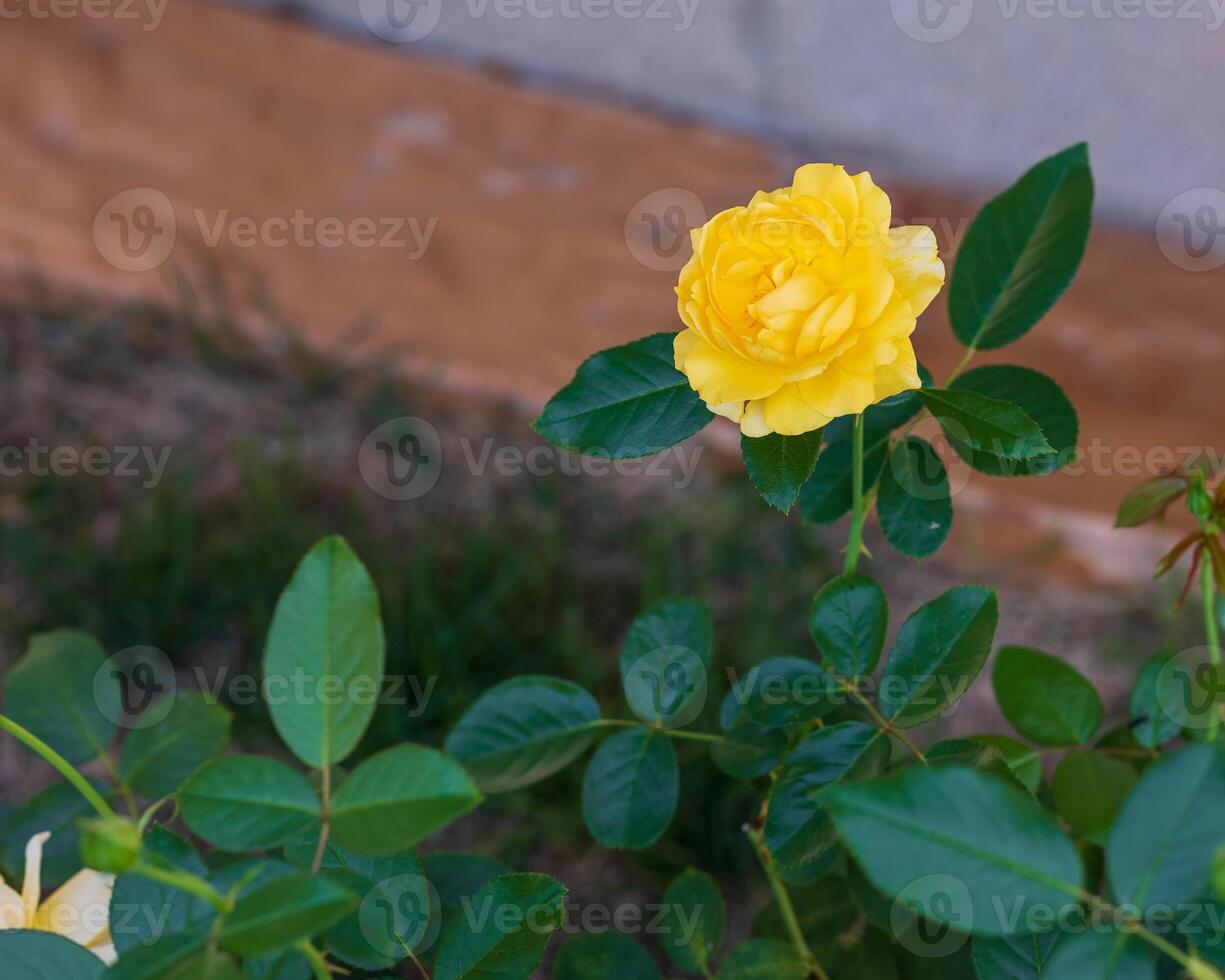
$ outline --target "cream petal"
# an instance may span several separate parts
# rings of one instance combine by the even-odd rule
[[[54,932],[84,946],[109,936],[108,925],[109,906],[114,882],[113,876],[86,869],[79,872],[51,895],[38,911],[34,927],[43,931]]]
[[[42,832],[31,837],[27,843],[25,851],[25,868],[22,897],[27,927],[32,927],[41,901],[41,868],[43,849],[46,842],[52,835],[48,832]]]
[[[22,895],[7,885],[0,881],[0,930],[26,928],[26,921],[25,910]]]

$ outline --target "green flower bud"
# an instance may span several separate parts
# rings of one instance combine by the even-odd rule
[[[1190,512],[1197,517],[1206,517],[1212,514],[1214,507],[1213,499],[1203,484],[1202,480],[1198,480],[1189,490],[1187,498],[1187,507]]]
[[[83,861],[86,866],[105,873],[120,874],[134,866],[140,856],[142,845],[141,833],[136,824],[122,817],[98,818],[81,821],[82,832],[80,849]]]

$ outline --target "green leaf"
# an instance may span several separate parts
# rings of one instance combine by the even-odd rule
[[[695,720],[705,704],[708,692],[708,674],[713,652],[713,623],[705,603],[690,599],[667,599],[656,603],[634,621],[622,646],[620,660],[623,688],[630,707],[641,720],[654,726],[681,727]]]
[[[813,474],[821,450],[822,430],[818,429],[798,436],[785,436],[773,433],[757,439],[742,436],[741,447],[747,472],[752,483],[767,503],[785,514],[789,513],[799,497],[800,490]]]
[[[810,885],[797,887],[790,891],[799,929],[815,955],[823,962],[830,957],[839,940],[853,930],[859,915],[846,880],[832,875]],[[772,903],[761,910],[753,919],[751,933],[754,938],[790,940],[789,929],[777,905]]]
[[[1022,788],[1026,788],[1016,776],[1000,752],[993,747],[972,739],[949,739],[937,743],[929,748],[925,753],[928,765],[958,765],[976,770],[985,774],[1000,777]]]
[[[27,840],[41,832],[52,833],[43,850],[42,871],[44,879],[50,881],[64,881],[81,868],[79,820],[96,815],[93,808],[75,787],[62,781],[35,794],[9,815],[0,838],[3,842],[4,867],[9,871],[9,879],[18,882],[22,880]],[[105,797],[109,788],[99,780],[90,780],[90,785]]]
[[[438,751],[422,746],[406,744],[385,750],[367,759],[347,777],[332,799],[332,831],[338,842],[360,854],[375,856],[388,855],[410,848],[479,805],[482,795],[461,766]]]
[[[57,630],[31,636],[25,655],[6,674],[4,692],[5,711],[10,718],[44,741],[73,764],[84,764],[103,754],[117,733],[116,721],[121,715],[119,679],[107,675],[105,651],[93,637],[75,630]]]
[[[535,431],[555,445],[580,454],[616,459],[632,458],[656,454],[692,436],[705,427],[714,418],[685,376],[674,367],[674,333],[660,333],[592,355],[580,366],[573,380],[552,398],[534,424]]]
[[[1182,695],[1176,673],[1165,669],[1173,657],[1173,652],[1165,651],[1155,655],[1147,661],[1139,672],[1130,696],[1129,708],[1133,734],[1138,746],[1153,749],[1160,748],[1180,735],[1182,728],[1177,718],[1171,717],[1165,706],[1179,703]]]
[[[426,878],[435,888],[438,898],[440,917],[440,935],[447,936],[461,919],[475,897],[485,885],[494,879],[511,873],[511,869],[504,864],[473,854],[437,852],[423,856]],[[430,957],[435,950],[423,949],[422,953]]]
[[[155,980],[243,980],[243,972],[234,959],[226,954],[217,950],[206,949],[173,968],[169,972],[159,975]]]
[[[216,912],[211,905],[190,893],[162,884],[142,875],[126,872],[115,879],[111,897],[109,919],[113,943],[120,954],[150,944],[163,934],[204,933]],[[189,843],[162,827],[155,827],[145,835],[142,859],[157,866],[185,871],[198,877],[207,877],[207,868]],[[157,910],[153,916],[149,910]]]
[[[1018,366],[992,365],[974,369],[959,377],[950,385],[951,390],[972,392],[1016,405],[1039,426],[1054,452],[1024,460],[1002,458],[991,453],[975,451],[963,442],[953,439],[951,444],[957,453],[976,470],[990,475],[1003,476],[1031,476],[1054,472],[1075,460],[1079,426],[1077,412],[1058,384],[1040,372]]]
[[[809,618],[810,631],[822,661],[837,674],[851,680],[871,675],[875,669],[883,650],[888,619],[887,600],[881,587],[867,576],[852,573],[843,575],[826,583],[814,599]]]
[[[219,753],[229,741],[231,717],[227,709],[193,692],[179,692],[174,697],[174,704],[164,719],[152,726],[133,730],[124,742],[119,765],[120,777],[136,792],[152,800],[172,795],[189,776]]]
[[[1087,751],[1068,753],[1057,768],[1052,784],[1056,808],[1073,833],[1099,845],[1105,844],[1111,825],[1138,778],[1135,768],[1122,760]]]
[[[1120,528],[1135,527],[1163,517],[1169,506],[1187,493],[1190,483],[1184,476],[1159,476],[1144,482],[1130,491],[1121,504],[1117,513],[1115,527]]]
[[[963,586],[952,589],[916,610],[902,625],[880,679],[880,709],[899,728],[910,728],[935,718],[957,701],[980,671],[990,652],[998,619],[998,605],[994,591],[981,587]]]
[[[636,942],[627,935],[615,932],[573,936],[562,946],[555,960],[551,977],[555,980],[659,980],[661,973],[648,953]]]
[[[178,797],[183,819],[190,830],[214,846],[228,851],[253,851],[277,846],[304,829],[319,817],[320,803],[315,791],[301,774],[270,758],[253,756],[229,756],[207,765],[190,778],[179,790]]]
[[[979,980],[1040,980],[1046,976],[1045,970],[1057,946],[1067,935],[1056,928],[1034,934],[1009,934],[1001,936],[976,936],[973,941],[972,950],[973,961]]]
[[[750,671],[749,675],[733,684],[732,693],[737,709],[732,723],[727,724],[727,729],[744,725],[773,728],[814,721],[829,713],[842,702],[837,682],[812,661],[795,657],[779,657],[765,660]]]
[[[896,775],[868,782],[841,784],[825,789],[819,797],[832,816],[841,838],[873,883],[889,895],[902,899],[917,915],[967,931],[996,936],[1013,930],[1007,918],[1015,913],[1022,922],[1030,909],[1059,912],[1075,905],[1082,875],[1079,853],[1055,822],[1027,793],[1003,780],[957,766],[911,767]]]
[[[1045,315],[1071,282],[1083,256],[1091,222],[1093,183],[1086,144],[1078,144],[1039,163],[1003,194],[988,203],[972,223],[958,251],[949,291],[949,312],[954,334],[966,346],[984,350],[995,349],[1019,339]]]
[[[705,974],[721,949],[725,938],[727,921],[726,906],[718,885],[710,875],[690,868],[674,879],[667,888],[664,898],[665,916],[663,921],[661,941],[672,963],[685,972]]]
[[[384,637],[377,591],[364,566],[342,538],[332,536],[317,543],[301,561],[277,603],[269,632],[263,663],[266,697],[274,726],[291,750],[308,766],[321,769],[339,764],[356,748],[377,707],[384,671]]]
[[[948,389],[924,389],[919,393],[925,404],[953,443],[960,442],[972,449],[1010,460],[1031,460],[1054,452],[1036,421],[1016,405],[971,391]]]
[[[808,975],[807,968],[793,947],[787,943],[777,939],[753,939],[735,947],[723,961],[717,974],[718,980],[804,980]]]
[[[1154,980],[1153,952],[1139,940],[1122,933],[1085,931],[1067,937],[1058,943],[1047,964],[1041,980]]]
[[[595,737],[601,710],[589,693],[571,682],[542,676],[527,676],[506,681],[489,690],[472,705],[446,739],[445,751],[463,764],[483,792],[500,793],[520,789],[555,774],[588,749]]]
[[[120,960],[105,974],[106,980],[165,980],[170,976],[184,976],[180,969],[187,967],[205,945],[208,939],[208,932],[201,928],[185,933],[168,933],[160,928],[146,943],[132,945],[121,956]]]
[[[593,756],[584,777],[582,792],[582,809],[584,820],[593,837],[604,846],[617,849],[640,850],[655,844],[668,828],[676,812],[679,793],[679,769],[675,750],[666,736],[639,727],[618,733],[603,743]]]
[[[818,858],[837,843],[832,824],[818,800],[817,790],[845,778],[861,778],[879,774],[888,763],[890,746],[877,727],[857,722],[844,722],[820,729],[803,740],[788,757],[775,783],[764,831],[766,842],[779,864],[789,868],[802,866]]]
[[[909,437],[895,447],[881,476],[877,500],[877,511],[885,537],[896,550],[910,557],[924,559],[936,553],[946,540],[951,529],[953,516],[948,477],[943,464],[930,445],[923,439]]]
[[[734,691],[729,691],[723,705],[724,741],[711,744],[711,759],[719,770],[737,779],[752,780],[766,775],[779,764],[789,747],[789,738],[785,728],[764,726],[738,716],[740,708]]]
[[[482,888],[453,930],[445,937],[436,961],[435,980],[459,980],[496,977],[527,978],[540,963],[552,934],[564,924],[566,916],[564,886],[548,876],[535,874],[513,874],[497,878]]]
[[[1077,670],[1054,656],[1021,646],[1005,646],[999,652],[992,675],[993,688],[1004,716],[1021,735],[1040,745],[1058,747],[1082,746],[1091,740],[1101,724],[1103,712],[1101,701],[1095,689]]]
[[[853,501],[853,476],[852,471],[853,447],[850,439],[830,443],[819,457],[811,476],[801,489],[798,503],[803,520],[808,523],[822,524],[833,523],[849,512]],[[865,432],[864,471],[864,488],[866,492],[875,486],[886,460],[889,431]]]
[[[970,740],[979,742],[996,750],[1006,761],[1015,777],[1032,793],[1037,793],[1043,778],[1042,760],[1039,754],[1028,745],[1008,736],[990,734],[970,736]]]
[[[5,975],[22,980],[100,980],[105,970],[103,962],[83,947],[70,940],[49,932],[19,930],[2,930],[0,934],[0,963],[4,964]]]
[[[224,919],[219,938],[222,947],[243,956],[254,956],[273,951],[323,932],[349,915],[359,905],[359,897],[326,877],[303,873],[275,880],[239,898],[233,909]]]
[[[1109,836],[1107,851],[1107,876],[1117,903],[1147,907],[1151,905],[1174,905],[1197,898],[1206,892],[1211,858],[1225,839],[1221,816],[1225,809],[1225,752],[1218,744],[1190,747],[1150,765],[1126,801]]]

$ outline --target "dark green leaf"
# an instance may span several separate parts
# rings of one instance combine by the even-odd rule
[[[606,847],[635,850],[646,848],[656,843],[670,825],[677,807],[679,792],[678,761],[672,744],[666,736],[643,729],[632,729],[619,733],[603,743],[594,755],[584,777],[582,792],[583,817],[593,837]]]
[[[987,204],[972,223],[958,251],[949,291],[949,311],[954,333],[964,345],[983,350],[998,348],[1019,339],[1045,315],[1071,282],[1083,256],[1091,222],[1093,183],[1086,144],[1078,144],[1038,164],[1005,192]]]
[[[798,499],[801,489],[811,476],[820,454],[823,430],[816,430],[797,436],[785,436],[774,433],[760,438],[742,437],[741,446],[746,469],[751,481],[766,502],[786,515]]]
[[[377,590],[360,560],[341,537],[330,537],[317,543],[303,559],[279,599],[269,631],[264,660],[264,682],[270,714],[277,731],[297,757],[312,768],[326,768],[341,763],[356,747],[377,708],[384,672],[384,637]]]
[[[488,691],[470,707],[446,740],[445,751],[465,766],[481,790],[488,793],[501,793],[523,788],[556,773],[584,752],[594,740],[601,711],[591,695],[574,683],[549,677],[531,676],[507,680]]]
[[[822,962],[829,958],[834,948],[853,931],[859,914],[844,879],[832,875],[811,885],[796,887],[791,890],[792,902],[800,930],[810,947]],[[753,919],[751,933],[754,938],[790,940],[789,928],[775,903],[768,905]]]
[[[119,875],[115,880],[110,903],[110,931],[116,950],[120,953],[149,944],[163,934],[178,934],[195,931],[204,932],[216,913],[211,905],[187,892],[162,884],[142,875],[130,873]],[[155,826],[145,837],[142,858],[151,864],[189,872],[198,877],[207,877],[207,868],[190,844],[164,828]]]
[[[462,917],[467,907],[484,886],[494,879],[511,873],[511,869],[502,863],[472,854],[437,852],[423,856],[426,877],[436,890],[441,918],[440,935],[447,936]],[[424,954],[432,956],[436,949],[423,949]]]
[[[713,654],[713,623],[709,609],[702,600],[684,598],[659,600],[634,620],[623,642],[620,653],[620,668],[623,681],[628,677],[633,667],[641,658],[662,648],[684,647],[694,652],[706,666],[710,665]]]
[[[951,444],[958,454],[976,470],[995,476],[1021,476],[1040,475],[1056,471],[1074,461],[1079,431],[1078,417],[1074,408],[1058,384],[1040,372],[1017,366],[993,365],[974,369],[956,379],[950,386],[952,390],[973,392],[1016,405],[1037,423],[1054,452],[1027,460],[1009,459],[974,450],[961,441],[951,439]]]
[[[972,391],[948,389],[924,389],[919,394],[928,409],[941,425],[951,441],[994,456],[1010,460],[1030,460],[1051,455],[1054,451],[1036,421],[1016,405]]]
[[[550,400],[533,426],[540,435],[561,448],[587,455],[618,459],[641,457],[658,453],[699,432],[714,417],[674,363],[673,345],[675,334],[661,333],[592,355],[580,366],[573,380]]]
[[[787,943],[777,939],[756,939],[747,941],[733,949],[723,961],[717,974],[718,980],[804,980],[808,975],[807,968],[793,947]]]
[[[989,775],[1000,777],[1021,788],[1025,788],[998,750],[977,740],[965,739],[949,739],[937,743],[929,748],[925,753],[928,765],[961,765]]]
[[[441,752],[420,745],[404,744],[383,751],[367,759],[347,777],[332,799],[332,830],[336,840],[357,853],[370,856],[390,855],[410,848],[479,805],[481,798],[479,791],[462,767]]]
[[[634,621],[622,646],[620,660],[623,688],[630,707],[640,719],[649,724],[665,727],[681,727],[693,721],[704,707],[708,692],[708,671],[712,660],[713,627],[709,611],[703,602],[690,599],[667,599],[656,603]]]
[[[358,907],[360,898],[327,877],[304,873],[278,879],[252,891],[239,899],[232,910],[224,919],[219,939],[223,948],[244,956],[253,956],[273,951],[318,934],[342,920]]]
[[[550,877],[534,874],[513,874],[498,878],[483,887],[452,931],[445,937],[436,962],[435,980],[477,980],[482,977],[527,978],[539,964],[552,935],[565,921],[566,889]]]
[[[1078,851],[1053,820],[1027,793],[1003,780],[957,766],[911,767],[896,775],[872,781],[842,784],[825,789],[819,796],[834,820],[841,839],[875,885],[926,918],[979,934],[1000,935],[1016,929],[999,910],[1024,918],[1029,909],[1062,911],[1075,903],[1082,875]]]
[[[122,716],[119,679],[108,674],[105,651],[93,637],[75,630],[57,630],[31,636],[25,655],[9,670],[5,679],[5,712],[11,719],[37,736],[75,765],[89,762],[103,754],[117,732],[116,720]]]
[[[733,721],[727,728],[745,725],[774,728],[813,721],[826,715],[841,703],[842,695],[836,682],[820,667],[811,661],[794,657],[770,658],[752,669],[747,677],[733,682],[732,694],[737,706]]]
[[[81,868],[79,820],[95,815],[92,807],[76,788],[68,783],[61,781],[32,796],[10,814],[4,828],[3,841],[4,864],[12,880],[22,881],[26,842],[37,833],[48,832],[52,835],[43,849],[42,870],[44,879],[50,881],[64,881]],[[90,784],[105,797],[108,792],[108,787],[99,780],[90,780]]]
[[[1138,939],[1121,933],[1085,931],[1064,938],[1058,943],[1041,976],[1041,980],[1154,980],[1154,953]]]
[[[121,954],[121,959],[105,973],[106,980],[165,980],[170,976],[183,976],[179,969],[187,966],[205,946],[208,939],[207,931],[201,928],[191,932],[172,934],[160,930],[145,944],[134,945]]]
[[[1055,928],[1036,934],[1010,934],[996,937],[988,936],[974,937],[972,953],[979,980],[1040,980],[1046,975],[1044,971],[1058,944],[1067,935]]]
[[[243,971],[234,958],[218,950],[206,949],[173,967],[166,973],[159,975],[155,980],[243,980]],[[255,980],[254,974],[249,974],[248,980]],[[291,980],[287,976],[282,980]]]
[[[799,499],[800,512],[805,522],[819,524],[833,523],[850,511],[853,500],[853,476],[852,471],[853,449],[851,440],[841,440],[828,445],[817,461],[811,476],[801,489]],[[875,486],[886,459],[889,433],[885,432],[865,432],[864,477],[865,492]]]
[[[901,627],[880,680],[880,708],[900,728],[910,728],[935,718],[960,698],[980,671],[990,652],[998,619],[998,607],[995,593],[986,588],[964,586],[953,589],[916,610]]]
[[[1134,768],[1122,760],[1090,752],[1071,752],[1066,755],[1056,770],[1052,785],[1057,810],[1073,833],[1099,845],[1105,844],[1111,825],[1138,778]]]
[[[1121,504],[1116,517],[1115,527],[1123,528],[1139,526],[1162,517],[1170,505],[1188,492],[1189,482],[1184,476],[1160,476],[1146,481],[1130,491]]]
[[[189,779],[178,792],[182,816],[190,830],[216,847],[232,851],[261,850],[279,845],[318,819],[321,805],[315,792],[303,776],[271,758],[252,756],[229,756],[208,764]]]
[[[853,680],[873,674],[883,649],[888,618],[887,600],[881,587],[867,576],[851,573],[831,580],[818,593],[811,608],[809,620],[811,634],[823,662],[840,676]]]
[[[556,958],[551,976],[555,980],[659,980],[660,972],[648,953],[636,942],[627,935],[612,931],[603,933],[580,935],[570,938],[561,948]]]
[[[766,841],[779,864],[789,867],[801,866],[815,860],[837,842],[831,822],[818,801],[817,792],[820,788],[844,778],[857,778],[879,774],[887,764],[890,750],[888,741],[876,727],[856,722],[844,722],[820,729],[804,739],[789,756],[775,783],[764,831]]]
[[[1042,761],[1040,755],[1028,745],[1008,736],[991,734],[970,736],[971,740],[979,742],[996,750],[1006,760],[1016,779],[1032,793],[1037,793],[1043,779]]]
[[[179,692],[169,713],[157,724],[132,731],[124,742],[119,769],[121,778],[136,792],[151,799],[172,795],[188,777],[222,750],[229,740],[231,716],[225,708],[193,692]]]
[[[1218,744],[1189,747],[1150,766],[1126,801],[1109,836],[1107,851],[1107,874],[1116,902],[1145,908],[1151,905],[1176,905],[1202,895],[1207,890],[1210,860],[1225,839],[1221,816],[1225,809],[1225,753]]]
[[[877,511],[885,537],[894,548],[903,554],[920,559],[927,558],[936,553],[947,538],[952,526],[953,510],[947,474],[943,464],[927,441],[910,436],[895,447],[881,476],[877,501]]]
[[[705,974],[719,954],[724,941],[726,929],[726,906],[718,885],[708,874],[690,868],[675,878],[667,888],[664,898],[666,913],[663,921],[661,941],[671,960],[682,971]]]
[[[1165,669],[1174,656],[1170,651],[1157,654],[1148,660],[1141,669],[1131,693],[1129,706],[1133,734],[1139,746],[1152,749],[1159,748],[1179,736],[1182,727],[1177,717],[1172,717],[1166,706],[1177,704],[1182,696],[1176,671]]]
[[[1009,722],[1023,736],[1043,746],[1068,747],[1082,745],[1090,741],[1100,726],[1103,711],[1100,699],[1092,685],[1074,668],[1057,658],[1042,652],[1019,646],[1005,646],[999,652],[992,675],[992,684],[1002,712]]]
[[[83,947],[54,933],[19,930],[0,930],[0,958],[6,977],[23,980],[100,980],[105,970],[103,962]]]

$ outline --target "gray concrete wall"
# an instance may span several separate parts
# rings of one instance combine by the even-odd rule
[[[309,18],[404,53],[503,62],[560,88],[609,94],[736,128],[783,138],[808,155],[954,186],[997,187],[1040,157],[1081,139],[1090,141],[1104,212],[1149,227],[1173,199],[1195,188],[1225,185],[1225,126],[1221,125],[1225,72],[1225,0],[292,0]],[[285,0],[244,0],[251,4],[285,6]]]

